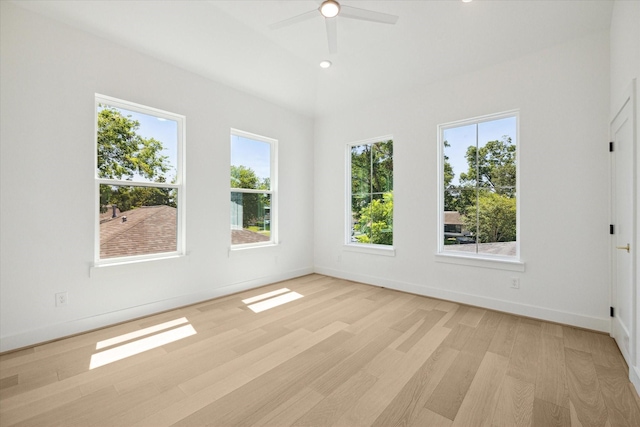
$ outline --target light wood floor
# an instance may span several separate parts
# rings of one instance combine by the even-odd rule
[[[627,378],[627,367],[610,336],[317,275],[311,275],[5,355],[0,357],[0,426],[277,426],[406,426],[640,426],[640,412],[637,395]],[[193,335],[90,370],[92,355],[125,345],[118,342],[96,351],[98,342],[184,317],[185,321],[168,332],[195,328]],[[304,296],[294,301],[256,314],[241,300],[285,287]],[[167,335],[165,329],[126,342],[144,342]]]

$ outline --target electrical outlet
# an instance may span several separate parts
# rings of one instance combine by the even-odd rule
[[[58,307],[67,306],[68,302],[68,296],[67,292],[61,292],[55,294],[55,303],[56,307]]]
[[[519,289],[520,287],[520,285],[519,278],[511,278],[511,283],[510,287],[514,289]]]
[[[336,260],[338,264],[340,264],[342,260],[341,257],[341,255],[338,255]]]

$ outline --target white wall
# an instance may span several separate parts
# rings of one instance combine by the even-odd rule
[[[609,287],[608,184],[609,38],[607,33],[599,33],[509,62],[433,84],[362,106],[344,106],[330,115],[315,119],[315,271],[340,277],[604,331],[608,331]],[[520,109],[520,139],[521,255],[526,264],[525,273],[440,263],[435,260],[437,241],[437,124],[513,109]],[[394,135],[394,244],[397,256],[391,257],[345,251],[343,231],[345,201],[345,143],[388,134]],[[509,289],[510,277],[520,277],[520,290]]]
[[[18,8],[7,2],[1,2],[1,185],[0,352],[220,295],[312,272],[313,252],[310,232],[313,222],[313,185],[312,164],[313,120],[103,40]],[[94,240],[94,93],[100,93],[187,116],[187,257],[95,270],[90,278]],[[229,143],[231,127],[279,139],[280,181],[280,246],[276,249],[257,249],[229,256]],[[54,293],[68,291],[69,306],[55,308]]]
[[[637,179],[640,175],[640,150],[637,146],[637,127],[640,123],[640,109],[637,102],[640,98],[640,1],[616,1],[613,9],[611,25],[611,55],[610,59],[611,75],[610,85],[611,99],[610,117],[612,120],[621,106],[622,100],[628,95],[627,91],[633,79],[636,79],[636,169],[636,204],[640,199],[640,184]],[[640,393],[640,317],[637,312],[637,307],[640,307],[640,295],[636,292],[636,320],[635,335],[631,341],[635,343],[635,360],[630,367],[630,377],[636,388]],[[636,288],[638,284],[637,269],[640,264],[640,251],[636,250],[636,268],[634,280]],[[636,213],[636,231],[635,248],[640,240],[640,226]]]

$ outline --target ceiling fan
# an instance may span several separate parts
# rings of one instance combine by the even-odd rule
[[[344,5],[342,5],[335,0],[326,0],[321,2],[320,6],[316,9],[304,13],[269,25],[269,28],[273,30],[285,27],[300,22],[316,17],[318,13],[325,18],[329,50],[330,53],[337,53],[337,30],[336,19],[338,16],[346,18],[355,19],[387,24],[394,24],[398,21],[398,16]]]

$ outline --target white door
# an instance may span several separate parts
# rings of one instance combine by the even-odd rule
[[[614,230],[612,241],[612,304],[614,308],[614,316],[612,320],[612,334],[628,364],[631,365],[632,348],[630,344],[635,316],[635,310],[632,274],[632,257],[637,249],[631,244],[634,231],[634,184],[633,180],[634,158],[633,127],[633,103],[631,97],[629,97],[611,124],[611,137],[613,142],[612,165],[612,211]]]

